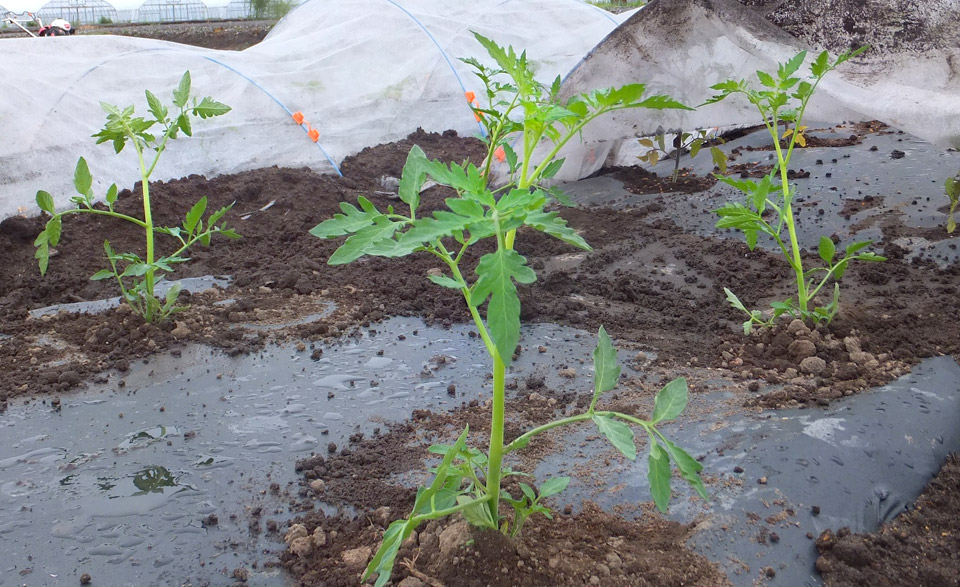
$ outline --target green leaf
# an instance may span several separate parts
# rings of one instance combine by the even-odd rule
[[[229,112],[231,109],[230,107],[209,97],[204,97],[201,101],[192,108],[193,113],[203,119],[223,115]]]
[[[846,247],[845,252],[845,256],[850,256],[858,251],[863,249],[872,244],[872,241],[859,241],[851,244]]]
[[[667,513],[670,497],[670,482],[671,474],[668,454],[654,441],[652,441],[648,461],[648,477],[651,494],[658,509],[663,513]]]
[[[59,243],[62,232],[62,221],[60,216],[55,216],[49,220],[46,225],[45,230],[48,242],[51,247],[56,247]]]
[[[162,122],[167,118],[168,111],[154,94],[146,89],[145,93],[149,109],[156,120]]]
[[[411,213],[415,213],[420,201],[419,195],[427,175],[427,171],[431,163],[424,152],[418,145],[413,145],[408,154],[402,172],[398,190],[398,197],[411,208]]]
[[[469,524],[479,527],[495,529],[496,525],[493,521],[491,515],[490,510],[487,506],[487,502],[479,502],[466,507],[460,511]],[[474,500],[470,497],[465,495],[461,495],[457,497],[457,503],[462,504]]]
[[[616,351],[609,336],[602,325],[598,333],[598,343],[593,352],[594,370],[594,398],[616,387],[621,371]]]
[[[341,202],[340,207],[344,213],[334,215],[334,217],[323,222],[311,229],[309,233],[316,237],[326,239],[353,233],[374,223],[374,218],[381,215],[377,212],[371,213],[367,211],[361,211],[349,203]],[[362,207],[364,202],[373,206],[362,195],[359,199]]]
[[[831,264],[836,252],[835,243],[829,237],[821,236],[819,241],[818,252],[821,259],[827,264]]]
[[[375,575],[379,575],[374,587],[384,587],[389,581],[400,546],[413,530],[409,521],[404,519],[393,521],[385,532],[380,547],[368,565],[362,579],[366,580]]]
[[[784,63],[780,64],[778,71],[778,76],[781,81],[785,81],[797,71],[805,59],[806,55],[806,51],[802,51],[796,55],[796,56]]]
[[[771,75],[763,71],[757,71],[756,74],[758,78],[762,85],[771,88],[776,88],[777,84]]]
[[[820,78],[826,74],[830,70],[829,55],[827,51],[822,51],[816,58],[811,66],[811,73],[816,78]]]
[[[541,485],[539,489],[540,499],[546,498],[558,494],[566,489],[572,479],[569,477],[555,477],[548,480]]]
[[[116,184],[111,184],[106,193],[106,200],[108,207],[112,210],[114,205],[118,198],[118,189]]]
[[[182,113],[184,114],[179,115],[177,122],[177,126],[186,136],[191,137],[192,135],[192,129],[190,120],[186,113]]]
[[[524,483],[517,483],[523,493],[529,501],[531,503],[536,500],[536,492],[528,485]]]
[[[90,280],[101,280],[115,277],[115,273],[109,269],[104,269],[99,271],[90,277]]]
[[[505,365],[509,366],[519,338],[520,317],[520,303],[514,281],[525,284],[533,283],[536,279],[535,273],[526,263],[526,259],[513,249],[499,249],[482,257],[475,270],[478,276],[471,293],[471,302],[479,307],[489,296],[490,300],[487,309],[487,325],[500,356]]]
[[[55,216],[55,204],[51,194],[43,190],[39,190],[36,195],[36,203],[41,210]]]
[[[441,238],[451,236],[458,231],[462,231],[476,221],[474,218],[467,217],[441,210],[434,213],[434,217],[420,218],[413,223],[413,227],[401,236],[399,240],[405,243],[412,243],[418,246],[422,243],[432,243]]]
[[[192,234],[197,227],[207,207],[207,197],[203,196],[196,203],[186,214],[183,226],[187,233]]]
[[[430,275],[428,275],[428,279],[432,282],[442,287],[459,290],[465,285],[449,277],[441,275]]]
[[[557,211],[546,212],[542,211],[532,212],[527,214],[524,220],[524,224],[545,233],[566,243],[587,251],[592,250],[589,244],[572,228],[567,225],[567,221],[560,216]]]
[[[126,277],[132,277],[143,276],[151,269],[151,265],[144,263],[131,263],[125,267],[120,276],[121,278]]]
[[[92,202],[93,197],[92,186],[92,176],[89,170],[87,163],[83,157],[80,157],[75,168],[74,181],[74,185],[77,192],[84,196],[87,202]]]
[[[688,394],[686,381],[683,377],[672,380],[656,394],[654,411],[651,420],[654,424],[664,421],[669,421],[674,419],[682,413],[686,406]]]
[[[669,440],[665,440],[665,446],[675,464],[680,472],[682,477],[691,485],[704,500],[710,499],[709,498],[702,480],[698,474],[703,468],[699,462],[678,446]]]
[[[554,177],[560,170],[565,162],[565,157],[560,159],[556,159],[549,163],[543,171],[540,177],[543,180],[550,179]]]
[[[634,441],[634,434],[632,429],[622,421],[610,417],[593,414],[592,419],[596,424],[600,432],[626,457],[631,460],[635,460],[637,455],[637,450]]]
[[[178,88],[173,91],[173,103],[179,108],[185,108],[189,98],[191,83],[191,78],[189,70],[182,75]]]
[[[653,95],[642,101],[636,103],[635,106],[638,107],[661,110],[664,109],[671,109],[694,110],[694,109],[666,95]]]
[[[368,250],[384,240],[390,239],[401,225],[401,223],[391,221],[382,215],[373,218],[373,225],[361,229],[347,239],[334,253],[328,260],[328,264],[333,265],[347,264],[369,253]]]

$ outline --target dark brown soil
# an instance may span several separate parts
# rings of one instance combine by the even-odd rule
[[[381,178],[398,176],[410,146],[417,143],[431,156],[449,160],[478,159],[484,151],[478,140],[417,132],[404,141],[368,149],[342,162],[344,177],[320,176],[306,169],[266,169],[209,179],[196,176],[151,185],[156,219],[172,226],[199,197],[207,195],[212,208],[234,204],[225,218],[244,238],[193,251],[174,276],[231,275],[232,287],[184,294],[189,309],[168,325],[148,326],[121,309],[94,316],[62,313],[48,318],[29,318],[28,310],[58,303],[105,298],[117,294],[108,282],[92,282],[88,276],[105,266],[101,243],[106,234],[117,249],[140,252],[142,234],[134,227],[94,216],[70,216],[64,223],[64,235],[46,278],[38,275],[32,242],[44,224],[42,218],[10,218],[0,224],[0,383],[0,408],[12,397],[66,392],[92,379],[108,379],[139,358],[192,341],[218,346],[231,354],[249,351],[277,338],[290,337],[308,342],[340,334],[392,315],[416,315],[440,324],[464,320],[462,298],[422,278],[437,263],[426,254],[398,260],[371,259],[336,268],[324,263],[339,244],[310,237],[307,231],[362,193],[381,207],[396,203]],[[593,331],[602,323],[615,339],[658,354],[644,370],[670,377],[708,368],[742,383],[743,404],[762,407],[816,405],[889,381],[923,358],[939,354],[960,355],[960,267],[908,260],[892,241],[907,232],[894,216],[883,221],[884,239],[875,248],[890,258],[886,263],[853,265],[844,278],[841,313],[831,325],[811,329],[797,322],[743,337],[743,315],[728,306],[721,288],[730,287],[749,308],[791,296],[791,274],[781,259],[763,250],[749,251],[740,238],[708,238],[683,232],[670,220],[656,219],[663,206],[655,202],[629,212],[601,207],[563,209],[562,214],[595,249],[587,254],[538,233],[520,233],[516,246],[538,273],[538,282],[521,288],[523,320],[561,323]],[[507,543],[491,536],[477,536],[471,549],[439,561],[412,547],[403,552],[417,572],[454,586],[459,577],[478,577],[478,584],[593,584],[629,585],[656,584],[722,584],[721,575],[681,546],[690,529],[650,515],[635,523],[591,513],[564,517],[556,526],[532,520],[523,543]],[[303,510],[313,507],[311,482],[323,478],[328,503],[359,508],[360,518],[308,516],[304,530],[337,531],[339,538],[303,557],[289,552],[284,562],[308,584],[355,584],[357,571],[342,559],[351,550],[374,547],[383,526],[409,509],[413,493],[390,476],[421,469],[422,446],[465,422],[482,435],[487,417],[481,406],[467,406],[449,419],[430,414],[329,457],[304,464]],[[496,551],[527,575],[503,575],[498,582],[474,563],[477,549]],[[337,312],[321,320],[264,333],[244,327],[252,323],[280,324],[318,311],[332,300]],[[555,403],[521,410],[523,423],[544,422],[574,399],[539,391]],[[121,194],[118,209],[138,216],[142,205],[136,187]],[[667,192],[663,179],[647,176],[632,187],[655,194]],[[449,193],[434,187],[423,194],[424,207],[438,207]],[[396,458],[407,445],[420,447],[411,458]],[[362,490],[350,479],[379,479]],[[438,540],[446,527],[437,526],[426,532]],[[653,541],[653,551],[636,551],[635,545]],[[757,393],[768,384],[782,384],[778,391]],[[709,214],[691,200],[691,214]]]
[[[816,565],[828,587],[869,585],[879,587],[913,585],[960,586],[960,455],[953,454],[911,509],[872,534],[852,534],[845,527],[836,532],[826,531],[817,539],[817,548],[820,555]]]

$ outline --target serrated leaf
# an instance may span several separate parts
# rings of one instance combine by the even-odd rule
[[[569,477],[555,477],[548,480],[541,485],[539,489],[540,497],[542,499],[558,494],[566,489],[572,479]]]
[[[40,209],[52,215],[55,215],[55,204],[51,194],[43,190],[39,190],[36,195],[36,203]]]
[[[598,343],[593,352],[594,370],[594,398],[616,387],[619,380],[621,369],[617,356],[617,352],[613,345],[612,341],[602,325],[598,332]]]
[[[359,210],[349,203],[341,202],[340,207],[344,214],[337,214],[332,218],[320,223],[308,232],[312,235],[319,238],[332,238],[353,233],[372,224],[379,213],[375,211],[373,213]],[[361,195],[359,199],[362,207],[364,199]]]
[[[829,237],[821,236],[819,241],[818,250],[818,254],[823,261],[828,264],[832,263],[832,261],[836,253],[835,243]]]
[[[634,434],[632,429],[625,423],[607,416],[603,416],[594,414],[592,419],[597,426],[600,433],[604,435],[624,456],[631,460],[635,460],[637,455],[637,450],[634,441]]]
[[[655,424],[664,421],[669,421],[674,419],[680,415],[686,407],[688,394],[686,380],[683,378],[678,378],[673,380],[663,387],[657,394],[655,400],[655,405],[651,421]]]
[[[456,280],[446,276],[429,274],[428,278],[430,281],[442,287],[459,290],[465,286]]]
[[[62,222],[60,216],[55,216],[49,220],[46,225],[45,230],[47,237],[47,241],[51,247],[56,247],[59,243],[62,232]]]
[[[655,442],[652,441],[648,461],[648,478],[650,486],[651,495],[657,507],[661,512],[666,513],[668,509],[670,497],[670,481],[671,473],[668,453]]]
[[[536,281],[536,276],[532,269],[526,265],[526,259],[513,249],[499,249],[494,252],[482,256],[476,268],[478,278],[473,286],[471,302],[479,307],[489,296],[487,311],[487,325],[501,359],[508,367],[519,339],[520,315],[520,302],[514,282],[528,284]]]
[[[451,236],[457,231],[462,231],[476,222],[476,219],[445,211],[436,211],[433,217],[420,218],[415,221],[410,229],[399,238],[400,242],[407,243],[412,243],[418,246],[422,243],[432,243],[441,238]]]
[[[666,95],[654,95],[634,104],[635,105],[632,106],[659,110],[668,109],[694,110],[694,109]]]
[[[527,214],[524,220],[524,224],[532,227],[551,236],[569,244],[588,251],[592,249],[588,243],[572,228],[567,225],[567,221],[560,216],[558,212],[554,211],[549,212],[540,211]]]
[[[185,108],[189,97],[191,85],[191,77],[188,69],[183,75],[179,83],[178,88],[173,91],[173,103],[179,108]]]
[[[767,73],[763,71],[757,71],[756,74],[761,84],[766,87],[772,88],[776,88],[777,85],[772,76]]]
[[[198,200],[185,216],[183,227],[188,233],[192,234],[197,227],[207,207],[207,197],[203,196]]]
[[[339,265],[349,263],[358,259],[368,253],[368,249],[383,240],[391,238],[401,225],[401,223],[391,221],[382,215],[373,218],[373,225],[360,229],[346,240],[331,256],[328,260],[329,265]]]
[[[424,152],[418,145],[414,145],[409,151],[402,171],[398,189],[398,197],[411,208],[411,213],[415,213],[420,201],[420,192],[427,175],[427,171],[431,163]]]
[[[710,149],[712,161],[718,168],[721,173],[727,173],[727,162],[728,160],[726,155],[723,151],[716,147],[711,147]]]
[[[142,276],[148,272],[151,268],[151,265],[144,263],[131,263],[125,267],[123,272],[120,275],[121,278],[126,277],[135,277]]]
[[[203,119],[223,115],[229,112],[231,108],[225,104],[215,100],[210,97],[204,97],[201,101],[192,108],[193,113]]]

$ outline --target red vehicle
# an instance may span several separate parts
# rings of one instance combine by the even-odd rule
[[[33,13],[27,12],[19,14],[8,12],[1,22],[13,24],[32,37],[64,36],[66,35],[75,34],[76,30],[72,26],[67,20],[60,18],[55,19],[45,26],[41,19]],[[25,26],[24,22],[35,22],[39,27],[38,31],[35,33]]]

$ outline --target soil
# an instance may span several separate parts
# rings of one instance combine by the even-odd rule
[[[178,267],[176,277],[233,276],[231,287],[182,293],[187,310],[163,326],[146,325],[122,308],[95,315],[65,313],[33,319],[28,310],[56,304],[115,296],[112,284],[88,279],[106,264],[99,253],[106,234],[117,250],[140,252],[140,231],[98,216],[76,215],[65,219],[62,239],[45,278],[38,273],[32,244],[45,219],[14,217],[0,223],[0,371],[0,409],[13,397],[46,398],[126,370],[131,362],[189,342],[207,343],[230,353],[249,352],[275,340],[294,339],[309,343],[364,327],[390,315],[414,315],[442,325],[464,320],[462,298],[421,278],[438,263],[426,254],[391,260],[374,258],[335,268],[324,263],[339,243],[312,238],[307,231],[362,193],[381,208],[399,202],[390,190],[413,143],[433,158],[479,161],[484,146],[476,139],[417,131],[403,141],[367,149],[341,163],[344,177],[322,176],[309,170],[272,168],[213,178],[194,176],[151,185],[155,218],[160,224],[176,225],[184,211],[205,194],[212,209],[233,204],[224,219],[244,237],[191,251],[191,261]],[[830,324],[813,328],[798,321],[743,336],[742,315],[727,304],[722,287],[730,287],[749,308],[790,296],[791,273],[781,259],[764,250],[749,251],[740,238],[699,237],[656,215],[664,206],[656,199],[642,207],[623,211],[600,206],[565,208],[560,213],[595,248],[588,254],[538,233],[521,232],[516,246],[538,273],[537,283],[520,288],[524,322],[555,322],[593,331],[602,323],[614,338],[657,355],[644,369],[668,377],[698,369],[715,370],[738,382],[743,405],[750,407],[817,406],[892,380],[926,357],[942,354],[960,355],[960,266],[908,258],[893,241],[909,232],[895,215],[880,219],[884,239],[874,246],[887,263],[852,265],[843,280],[842,313]],[[507,542],[494,535],[472,535],[473,543],[435,559],[432,544],[467,531],[454,520],[426,527],[397,560],[410,560],[397,577],[412,576],[404,585],[528,584],[721,585],[727,580],[707,561],[683,547],[692,528],[646,514],[637,520],[612,517],[590,508],[575,513],[559,504],[556,524],[532,518],[520,542]],[[483,406],[467,405],[450,416],[425,413],[380,435],[298,464],[304,473],[301,501],[303,531],[313,536],[320,526],[327,548],[301,542],[284,555],[283,564],[305,585],[352,585],[384,526],[410,508],[414,494],[394,476],[421,469],[422,451],[400,460],[401,448],[445,439],[465,421],[482,434],[487,416]],[[523,424],[547,421],[574,399],[527,382],[525,386],[553,403],[523,402],[516,406]],[[616,171],[632,189],[673,198],[674,184],[639,170]],[[135,216],[142,207],[137,185],[121,193],[116,208]],[[423,193],[424,209],[438,208],[450,193],[436,186]],[[510,574],[477,562],[477,552],[495,553],[510,566]],[[331,300],[337,305],[333,314],[301,325],[282,325],[319,311]],[[311,511],[319,493],[328,504],[344,509],[338,516]],[[689,190],[712,180],[683,177]],[[691,214],[709,213],[690,199]],[[278,326],[270,331],[251,328],[265,323]],[[480,245],[465,264],[485,252]],[[694,386],[694,393],[711,389],[705,384]]]
[[[817,539],[817,548],[820,555],[817,565],[827,587],[863,585],[888,586],[917,585],[960,586],[960,479],[960,455],[953,454],[911,509],[873,534],[851,534],[849,529],[842,528],[836,532],[826,531]]]

